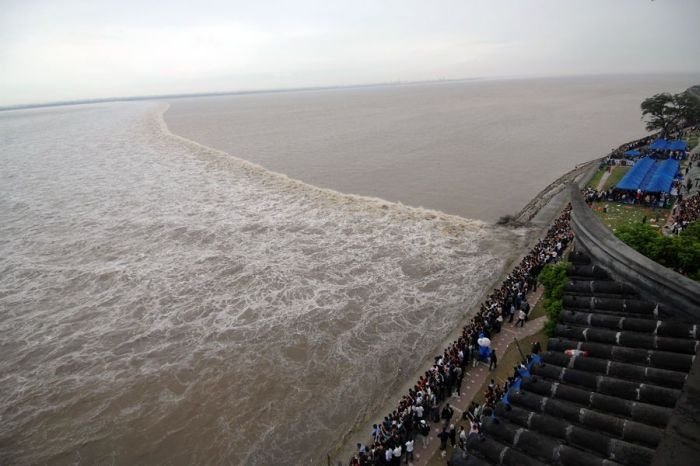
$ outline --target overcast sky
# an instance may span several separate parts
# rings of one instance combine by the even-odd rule
[[[700,0],[367,0],[299,0],[279,1],[259,0],[193,1],[171,0],[66,1],[0,0],[0,105],[103,97],[335,85],[452,78],[538,76],[609,73],[700,72]]]

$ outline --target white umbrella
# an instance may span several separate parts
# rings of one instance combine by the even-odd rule
[[[477,340],[478,345],[484,347],[490,347],[491,343],[490,339],[485,337],[482,337]]]

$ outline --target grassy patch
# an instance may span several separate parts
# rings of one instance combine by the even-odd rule
[[[615,186],[624,176],[630,168],[629,166],[616,166],[613,170],[610,175],[604,183],[603,190],[606,190],[610,188]]]
[[[543,299],[539,299],[528,315],[528,320],[533,320],[537,318],[545,315],[544,301]]]
[[[646,215],[648,225],[661,230],[665,224],[670,214],[670,209],[651,208],[637,205],[631,205],[613,202],[595,202],[593,205],[593,211],[600,219],[602,223],[614,232],[621,227],[641,222]],[[604,206],[608,204],[608,213],[604,212]]]
[[[595,172],[595,173],[591,179],[588,184],[588,186],[594,189],[597,189],[597,187],[605,171],[605,169],[600,169]]]
[[[697,146],[699,141],[700,137],[698,134],[694,134],[688,138],[688,143],[690,151],[691,150]]]

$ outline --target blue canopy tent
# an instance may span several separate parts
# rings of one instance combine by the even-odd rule
[[[618,183],[615,188],[621,190],[625,190],[636,191],[639,187],[647,174],[654,165],[654,160],[650,158],[642,158],[630,169]]]
[[[625,152],[624,153],[625,156],[636,157],[641,156],[641,152],[639,150],[633,149],[634,150],[629,150]]]
[[[673,159],[668,159],[658,163],[658,167],[649,181],[646,186],[642,186],[642,189],[647,192],[654,193],[666,193],[670,192],[674,178],[680,166],[678,161]]]
[[[649,145],[649,149],[654,150],[660,151],[662,150],[666,150],[667,148],[668,141],[665,139],[661,138],[654,141]]]
[[[672,151],[688,151],[688,145],[686,141],[681,140],[677,140],[669,141],[665,139],[658,139],[649,144],[649,149],[657,151],[671,150]]]
[[[667,149],[669,150],[676,151],[687,151],[688,149],[688,145],[686,141],[680,140],[675,140],[673,141],[669,141],[667,145]]]
[[[646,173],[642,181],[640,182],[639,187],[642,191],[646,191],[646,188],[656,173],[656,172],[660,166],[660,162],[655,162],[649,169]]]

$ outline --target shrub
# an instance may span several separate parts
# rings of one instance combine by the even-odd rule
[[[637,251],[655,261],[665,266],[687,275],[691,278],[697,280],[700,276],[700,222],[696,221],[688,226],[680,235],[671,237],[662,235],[649,225],[640,223],[621,227],[615,233],[617,237]]]
[[[647,224],[643,223],[637,223],[630,225],[625,225],[617,229],[615,235],[625,243],[642,254],[648,257],[656,256],[656,251],[660,236],[656,230]]]
[[[566,273],[569,263],[564,261],[554,264],[547,264],[539,274],[539,280],[545,288],[543,299],[543,306],[548,319],[544,327],[545,332],[548,336],[552,335],[554,328],[559,320],[559,316],[563,308],[563,297],[568,278]]]

